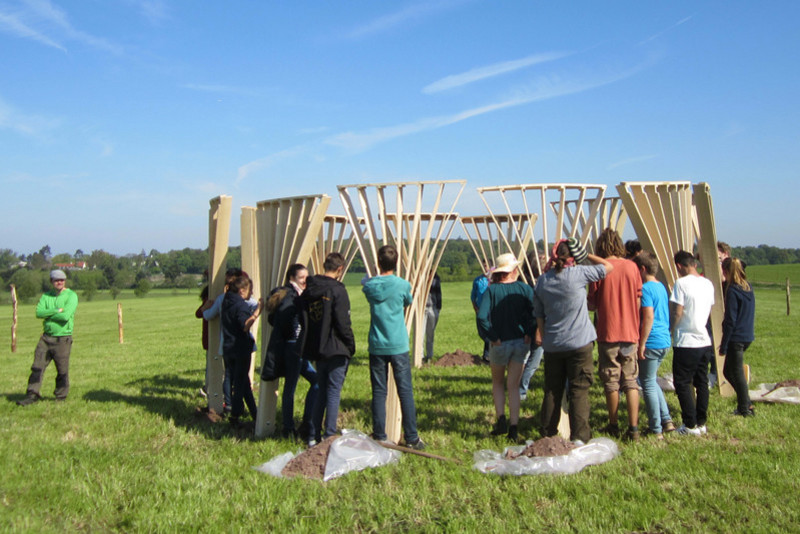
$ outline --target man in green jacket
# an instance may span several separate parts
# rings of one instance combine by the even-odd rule
[[[66,276],[63,271],[57,269],[50,272],[53,290],[43,294],[36,307],[36,317],[44,320],[44,331],[36,347],[27,389],[27,396],[16,403],[21,406],[27,406],[40,400],[40,390],[45,369],[52,359],[55,363],[57,373],[55,383],[55,397],[57,401],[65,400],[69,390],[69,359],[72,342],[73,322],[78,303],[77,293],[65,287]]]

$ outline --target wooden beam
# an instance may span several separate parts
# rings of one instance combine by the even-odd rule
[[[224,292],[226,264],[229,242],[229,235],[232,200],[232,196],[222,195],[210,200],[209,219],[209,298],[213,300]],[[224,372],[224,364],[219,354],[220,332],[220,320],[216,319],[208,322],[207,377],[208,375],[207,392],[208,408],[222,415],[224,401],[222,387]]]

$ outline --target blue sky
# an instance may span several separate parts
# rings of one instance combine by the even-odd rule
[[[683,180],[710,182],[719,238],[736,245],[800,246],[800,104],[800,2],[554,2],[469,0],[308,2],[120,0],[0,0],[0,181],[6,198],[0,214],[0,246],[29,254],[47,243],[55,253],[102,248],[116,254],[207,245],[208,199],[219,194],[233,195],[232,244],[238,244],[238,208],[271,198],[322,193],[334,196],[332,212],[343,213],[335,185],[368,182],[464,179],[468,183],[458,209],[464,216],[483,213],[477,187],[538,182],[601,183],[613,188],[620,181]]]

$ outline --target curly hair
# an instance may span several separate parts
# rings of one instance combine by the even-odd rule
[[[611,228],[606,228],[601,233],[596,242],[595,249],[597,255],[603,258],[607,258],[613,256],[622,258],[625,257],[626,251],[620,236],[616,231]]]

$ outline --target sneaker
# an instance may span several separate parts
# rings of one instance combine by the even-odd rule
[[[735,416],[748,417],[753,417],[755,416],[755,412],[753,407],[752,406],[745,411],[734,410],[731,414]]]
[[[706,435],[707,433],[707,429],[706,425],[698,425],[697,428],[700,432],[701,435]]]
[[[615,438],[620,438],[620,430],[618,424],[610,423],[600,429],[600,432],[607,434]]]
[[[664,438],[663,433],[654,433],[652,434],[655,440],[660,441],[664,440]]]
[[[311,448],[317,445],[317,440],[316,440],[312,438],[308,440],[307,443],[308,448]]]
[[[20,406],[27,406],[35,403],[39,401],[40,397],[36,395],[31,394],[22,399],[17,401],[16,404]]]
[[[505,415],[501,415],[493,426],[492,430],[490,434],[494,436],[504,435],[508,430],[507,420]]]
[[[684,435],[688,435],[699,436],[703,434],[703,432],[700,427],[688,427],[685,425],[681,425],[677,430],[678,434]],[[705,429],[705,427],[702,428]]]
[[[417,438],[417,440],[406,444],[406,446],[414,450],[420,451],[425,449],[426,448],[426,444],[421,438]]]
[[[676,426],[672,420],[668,420],[662,424],[662,430],[665,434],[666,433],[672,432],[676,430]]]
[[[207,398],[207,393],[206,386],[202,386],[204,387],[199,388],[198,393],[202,398]]]

